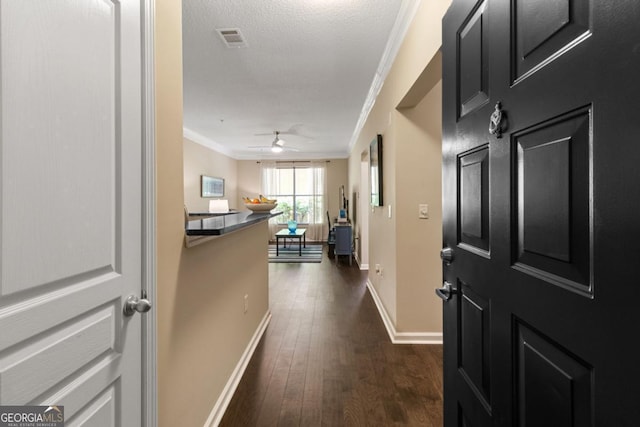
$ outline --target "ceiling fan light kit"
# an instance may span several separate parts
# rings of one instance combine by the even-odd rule
[[[279,138],[279,132],[275,131],[276,136],[272,144],[271,152],[278,153],[283,151],[284,141]]]
[[[247,148],[255,148],[266,149],[270,148],[271,152],[276,153],[280,153],[286,150],[289,151],[299,151],[295,148],[291,147],[284,148],[285,141],[279,138],[280,131],[274,131],[275,138],[270,146],[250,146]]]

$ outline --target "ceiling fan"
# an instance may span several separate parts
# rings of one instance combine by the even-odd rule
[[[301,138],[309,140],[313,140],[314,138],[310,136],[306,135],[304,131],[301,132],[301,129],[303,129],[303,124],[296,124],[289,127],[289,129],[282,131],[283,130],[277,131],[279,135],[291,135],[297,138]],[[268,135],[275,134],[275,131],[268,133],[259,133],[253,134],[256,136],[264,136]]]
[[[269,148],[274,153],[279,153],[283,151],[299,151],[292,147],[285,147],[285,141],[280,138],[280,131],[274,131],[275,137],[271,145],[267,146],[248,146],[248,148]]]

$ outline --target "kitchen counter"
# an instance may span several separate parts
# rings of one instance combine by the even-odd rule
[[[244,211],[240,212],[234,212],[227,214],[208,214],[214,216],[206,216],[206,213],[202,214],[189,214],[189,220],[185,223],[186,246],[190,247],[203,242],[206,237],[210,238],[217,237],[269,220],[271,218],[280,215],[282,212],[269,213],[271,212],[259,213],[254,213],[250,211]]]

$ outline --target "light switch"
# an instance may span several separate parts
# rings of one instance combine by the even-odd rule
[[[392,206],[390,205],[388,205],[388,218],[392,218]]]
[[[419,204],[419,218],[422,219],[427,219],[429,218],[428,209],[428,204]]]

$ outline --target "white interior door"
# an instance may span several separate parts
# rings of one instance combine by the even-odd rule
[[[64,405],[66,425],[141,425],[141,314],[125,317],[121,309],[128,294],[140,295],[142,264],[142,205],[141,2],[129,0],[2,0],[0,7],[0,67],[1,89],[0,130],[1,181],[0,386],[0,405]]]

